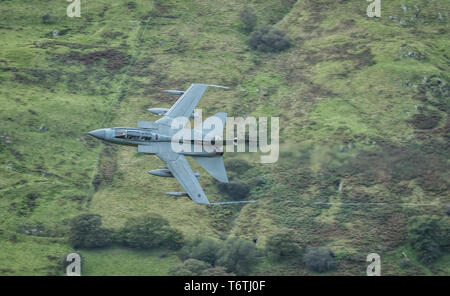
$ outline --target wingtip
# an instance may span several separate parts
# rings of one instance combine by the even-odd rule
[[[216,85],[209,85],[211,86],[224,89],[227,90],[231,89],[229,88],[231,87]]]
[[[213,87],[220,88],[228,90],[230,89],[230,87],[218,85],[210,84],[202,84],[209,87]],[[194,85],[197,83],[192,84]]]

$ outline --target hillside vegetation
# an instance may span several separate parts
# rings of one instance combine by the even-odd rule
[[[5,0],[0,2],[0,195],[0,275],[64,275],[63,263],[66,253],[77,251],[82,255],[82,275],[166,275],[177,265],[198,264],[169,248],[133,249],[119,244],[97,249],[75,249],[69,242],[70,221],[82,213],[100,214],[103,227],[115,231],[122,229],[128,220],[147,214],[160,215],[190,243],[201,237],[231,245],[235,236],[255,242],[258,255],[247,273],[259,275],[316,275],[299,256],[316,248],[330,258],[326,275],[365,275],[367,253],[378,253],[381,257],[382,275],[450,275],[449,231],[449,77],[450,69],[449,6],[446,0],[382,0],[381,18],[367,18],[365,0],[256,0],[250,1],[224,0],[153,0],[81,1],[81,18],[66,17],[67,2],[58,0],[35,1]],[[170,107],[178,97],[160,92],[164,89],[186,89],[192,83],[207,83],[230,86],[232,90],[209,89],[198,106],[206,117],[221,111],[231,116],[280,117],[280,158],[275,164],[261,164],[256,153],[227,153],[224,157],[230,180],[249,190],[247,198],[259,202],[235,206],[202,206],[183,198],[167,197],[164,192],[181,190],[176,180],[148,175],[147,171],[163,164],[158,158],[137,153],[135,147],[118,147],[100,142],[86,134],[89,130],[112,126],[136,126],[138,120],[158,120],[145,110],[151,107]],[[260,51],[248,45],[253,33],[266,25],[281,33],[287,42],[276,51]],[[233,200],[233,196],[196,163],[190,161],[193,169],[201,172],[200,182],[211,201]],[[281,233],[288,233],[290,255],[277,254],[276,260],[265,253],[266,245],[278,246],[270,239]],[[422,260],[423,240],[430,240],[437,251],[429,261]],[[250,7],[257,19],[255,26],[243,26],[241,13]],[[443,235],[426,236],[427,225],[439,225]],[[220,261],[232,260],[224,246]]]

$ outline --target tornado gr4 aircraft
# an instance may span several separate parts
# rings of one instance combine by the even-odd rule
[[[242,201],[210,203],[198,180],[199,176],[198,172],[194,174],[185,156],[192,156],[206,170],[215,178],[221,182],[228,182],[223,160],[222,135],[226,119],[226,113],[221,112],[205,120],[200,128],[186,129],[184,127],[188,120],[194,116],[194,109],[203,95],[208,86],[229,89],[222,86],[202,84],[192,84],[186,91],[166,90],[168,94],[182,95],[170,109],[159,108],[147,109],[151,113],[164,116],[155,122],[143,121],[138,121],[138,128],[119,127],[99,129],[89,132],[90,135],[99,139],[116,144],[137,146],[138,152],[153,154],[160,158],[167,165],[155,170],[148,171],[150,174],[162,177],[175,177],[186,192],[167,192],[166,195],[177,196],[187,196],[193,201],[200,204],[224,204],[243,203],[251,201]]]

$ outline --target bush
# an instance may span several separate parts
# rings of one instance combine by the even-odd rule
[[[240,13],[240,19],[242,26],[242,28],[247,32],[252,32],[257,23],[257,17],[253,8],[247,7]]]
[[[254,244],[251,242],[245,239],[233,237],[227,240],[221,247],[218,252],[217,256],[216,265],[223,266],[225,267],[227,272],[233,272],[239,275],[246,275],[250,270],[252,265],[256,263],[259,253]]]
[[[450,216],[450,203],[447,203],[444,208],[445,213]]]
[[[42,20],[43,24],[47,24],[51,22],[51,15],[47,13],[48,14],[46,14],[42,16]]]
[[[140,216],[128,219],[124,226],[120,232],[120,236],[123,243],[131,247],[136,248],[148,249],[165,246],[171,249],[180,249],[184,241],[183,234],[178,230],[171,228],[167,220],[157,214],[145,214]]]
[[[442,230],[440,220],[437,216],[416,216],[411,218],[408,224],[408,238],[412,247],[415,251],[420,262],[427,264],[434,261],[441,255],[441,248],[446,242],[447,235]]]
[[[273,27],[266,26],[252,33],[249,41],[249,45],[252,49],[264,52],[280,52],[290,47],[291,45],[290,40],[284,33]]]
[[[111,243],[113,231],[101,227],[101,216],[97,214],[82,214],[75,217],[69,222],[70,229],[69,238],[69,242],[76,248],[96,248],[103,247]]]
[[[332,251],[326,248],[321,247],[317,248],[307,247],[304,257],[304,263],[306,264],[307,268],[313,271],[318,272],[324,272],[328,271],[333,270],[338,266],[334,258],[334,255]]]
[[[169,269],[169,275],[176,276],[197,276],[201,274],[202,272],[211,268],[211,265],[205,262],[195,259],[188,259],[181,264],[174,266]]]
[[[282,260],[288,258],[295,258],[301,254],[301,249],[296,243],[292,232],[283,232],[285,233],[276,234],[268,238],[266,246],[266,251],[268,256],[275,260]]]
[[[227,272],[225,267],[221,266],[216,266],[216,267],[203,270],[200,274],[202,276],[235,276],[235,274],[233,273],[229,273]]]
[[[235,200],[242,200],[247,197],[250,191],[249,186],[246,184],[239,181],[233,181],[235,182],[225,183],[220,183],[218,184],[218,188],[221,192],[225,193]]]
[[[178,254],[179,258],[184,261],[191,258],[203,261],[208,263],[214,266],[216,261],[218,252],[221,247],[222,241],[218,241],[208,238],[205,239],[197,238],[194,241],[182,247]]]
[[[220,246],[217,242],[211,239],[205,239],[200,242],[197,247],[193,248],[189,257],[206,262],[214,266],[215,263],[217,258],[217,254]]]
[[[242,159],[238,159],[232,158],[234,159],[228,159],[226,162],[226,166],[227,170],[230,170],[238,174],[244,174],[251,168],[250,164],[246,161]]]
[[[224,241],[217,241],[210,239],[196,239],[190,244],[185,246],[180,250],[179,255],[184,263],[173,268],[170,272],[171,275],[244,275],[248,273],[252,265],[256,262],[259,252],[253,243],[244,239],[235,237]]]

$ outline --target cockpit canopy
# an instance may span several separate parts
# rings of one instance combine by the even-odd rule
[[[115,129],[115,132],[114,137],[117,138],[126,138],[126,130],[124,129]]]
[[[119,129],[115,129],[115,138],[127,139],[131,140],[146,141],[152,140],[153,135],[152,133],[143,131],[135,130]]]

